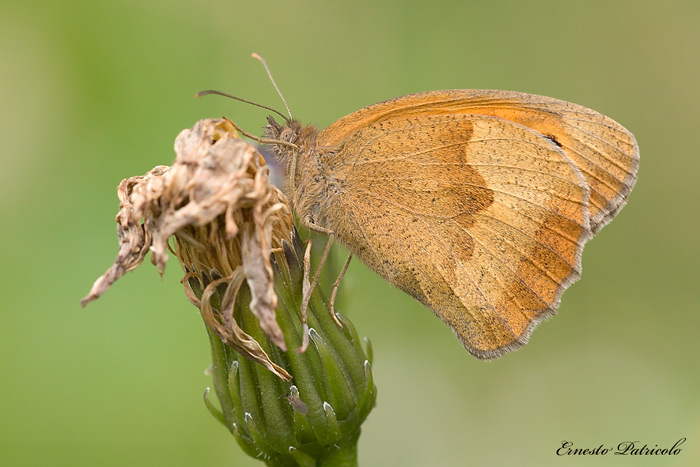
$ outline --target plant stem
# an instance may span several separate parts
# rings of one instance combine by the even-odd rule
[[[359,428],[354,434],[345,438],[340,442],[336,444],[337,448],[330,450],[322,457],[318,458],[318,467],[355,467],[358,465],[357,456],[357,445],[360,434]]]

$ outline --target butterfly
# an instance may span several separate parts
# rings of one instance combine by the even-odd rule
[[[614,120],[583,106],[548,97],[517,92],[492,90],[446,90],[407,95],[375,104],[345,116],[322,130],[277,112],[285,122],[269,117],[263,140],[287,168],[287,192],[294,210],[305,227],[331,235],[381,277],[427,306],[449,326],[469,352],[480,359],[494,359],[525,344],[538,324],[555,314],[564,291],[581,276],[581,253],[586,242],[617,215],[635,184],[639,163],[639,149],[634,136]]]

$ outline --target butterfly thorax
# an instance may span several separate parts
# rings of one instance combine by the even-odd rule
[[[320,227],[328,228],[324,206],[328,201],[328,177],[323,162],[329,151],[317,147],[318,129],[311,125],[303,125],[295,120],[290,120],[284,125],[280,125],[270,116],[265,131],[265,139],[280,141],[279,145],[273,143],[269,145],[274,155],[285,164],[287,171],[286,192],[297,215],[306,226],[314,225]],[[292,143],[296,148],[286,144]]]

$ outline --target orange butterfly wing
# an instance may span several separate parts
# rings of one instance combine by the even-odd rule
[[[591,232],[592,191],[586,174],[566,149],[574,146],[591,160],[609,158],[575,144],[576,132],[543,132],[493,113],[508,111],[522,120],[540,115],[539,129],[553,124],[555,114],[531,109],[550,101],[573,114],[576,106],[551,99],[514,93],[474,91],[446,91],[407,96],[363,109],[343,118],[319,134],[318,149],[332,148],[324,163],[339,188],[326,208],[344,215],[328,216],[329,228],[372,269],[432,309],[453,329],[468,350],[478,358],[493,358],[526,342],[534,326],[555,312],[564,289],[580,276],[580,253]],[[618,194],[609,196],[608,211],[599,215],[598,227],[618,211],[624,201],[622,184]],[[622,135],[628,132],[599,114],[587,110],[591,115],[589,127],[597,124],[603,133],[619,128]],[[637,148],[630,134],[629,146],[612,151],[619,160],[625,149]],[[533,104],[521,110],[512,96]],[[633,179],[626,182],[631,190]]]

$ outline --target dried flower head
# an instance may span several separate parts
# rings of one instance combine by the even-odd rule
[[[118,188],[120,209],[116,219],[118,224],[119,252],[113,265],[94,284],[91,291],[82,301],[83,305],[99,297],[120,277],[140,265],[150,249],[152,260],[162,275],[167,259],[167,250],[171,249],[177,255],[185,270],[185,288],[188,298],[199,308],[206,323],[224,342],[242,354],[260,363],[283,379],[291,379],[289,373],[272,361],[256,340],[244,332],[233,317],[233,304],[242,282],[246,281],[251,293],[250,309],[254,313],[266,335],[282,350],[287,350],[283,334],[275,318],[277,304],[270,255],[273,249],[281,249],[284,242],[291,242],[293,218],[283,193],[269,182],[264,159],[251,145],[239,139],[231,122],[225,119],[200,120],[193,128],[181,132],[175,142],[176,159],[171,167],[157,166],[145,175],[123,180]],[[168,242],[172,235],[176,240],[172,249]]]

